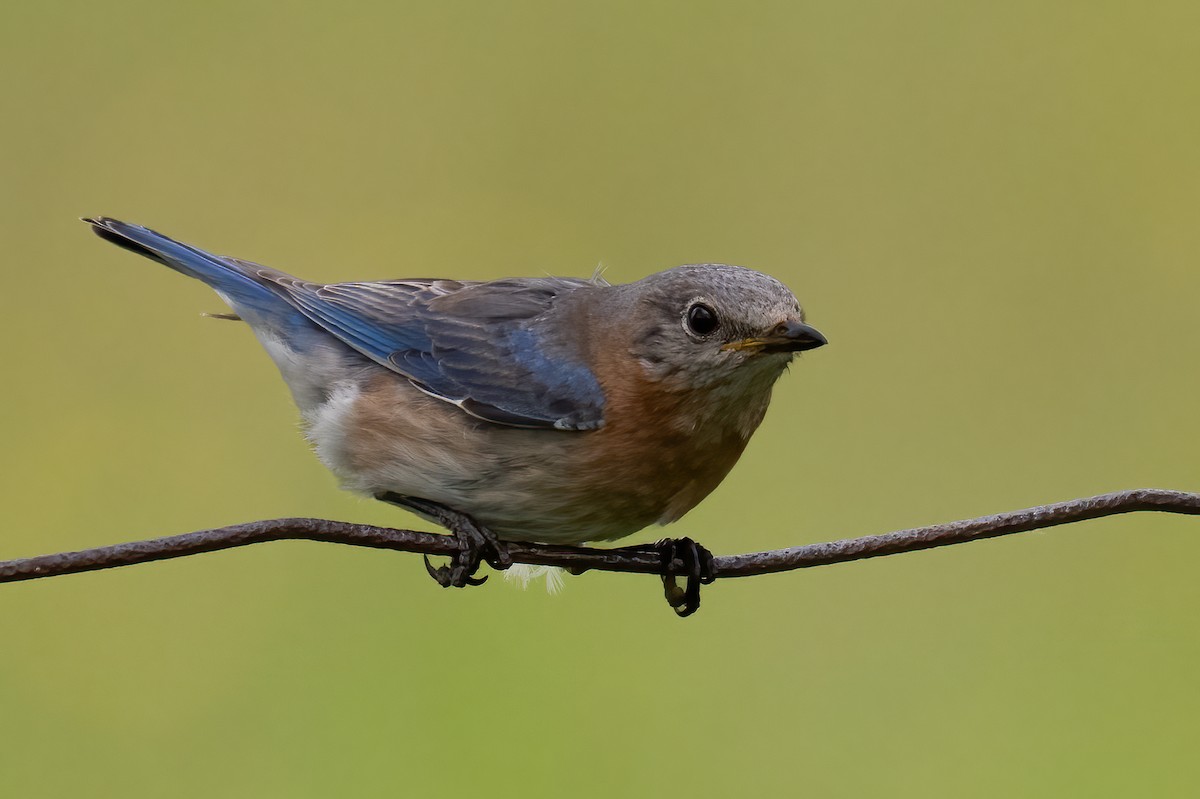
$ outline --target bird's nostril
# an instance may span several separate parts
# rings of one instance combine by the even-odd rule
[[[772,331],[772,335],[777,336],[786,336],[789,332],[789,326],[787,322],[781,322],[774,327]]]

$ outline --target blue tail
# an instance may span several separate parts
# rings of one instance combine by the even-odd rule
[[[270,282],[262,281],[251,271],[254,265],[232,259],[221,257],[173,240],[152,230],[105,217],[84,219],[101,238],[163,264],[179,272],[202,281],[218,292],[242,318],[251,323],[277,324],[298,321],[303,318],[299,313]]]

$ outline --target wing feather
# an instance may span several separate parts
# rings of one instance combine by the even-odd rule
[[[301,281],[277,271],[241,262],[244,268],[253,268],[256,277],[275,286],[301,313],[351,347],[384,366],[407,377],[424,392],[447,401],[480,418],[503,425],[585,430],[603,424],[604,395],[599,383],[572,342],[574,337],[554,324],[555,300],[594,282],[563,278],[508,279],[486,283],[442,280],[411,280],[318,284]]]

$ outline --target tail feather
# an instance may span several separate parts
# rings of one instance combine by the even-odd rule
[[[162,264],[205,283],[214,289],[242,317],[250,321],[279,322],[299,318],[299,313],[271,284],[258,279],[249,269],[252,265],[215,255],[177,241],[147,228],[106,217],[83,218],[100,238]]]
[[[116,225],[124,224],[104,217],[98,218],[82,218],[82,220],[92,225],[92,230],[97,236],[118,246],[168,266],[172,265],[166,258],[157,252],[132,238],[117,232]]]

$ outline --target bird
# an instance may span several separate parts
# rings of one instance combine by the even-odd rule
[[[347,489],[403,507],[447,527],[460,541],[460,555],[430,573],[442,586],[474,585],[481,560],[501,569],[511,564],[502,542],[523,541],[568,545],[618,540],[652,525],[674,523],[714,490],[734,466],[767,411],[773,386],[798,353],[826,345],[827,338],[809,323],[794,293],[776,278],[748,268],[711,262],[678,266],[615,286],[601,278],[524,277],[477,281],[431,278],[321,284],[248,261],[214,254],[137,225],[98,216],[84,219],[101,238],[208,284],[233,312],[223,317],[245,321],[278,368],[300,412],[303,429],[318,458]],[[711,553],[688,538],[663,540],[664,563],[675,564],[689,576],[686,591],[664,576],[667,599],[681,616],[696,611],[700,583],[711,581]]]

